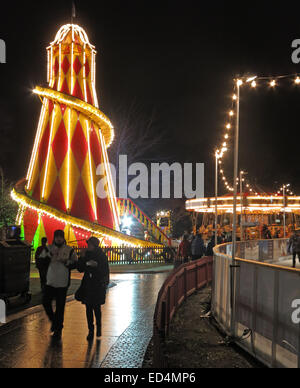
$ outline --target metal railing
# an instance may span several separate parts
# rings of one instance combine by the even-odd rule
[[[212,280],[212,269],[213,257],[206,257],[196,261],[184,264],[183,264],[173,271],[166,280],[159,293],[154,316],[153,340],[154,348],[154,354],[153,358],[155,367],[166,367],[162,352],[162,345],[164,338],[168,335],[170,324],[174,315],[179,307],[186,299],[188,297],[196,291],[208,285]]]
[[[300,299],[300,270],[280,265],[280,261],[288,258],[287,247],[287,240],[281,239],[279,240],[265,240],[237,243],[237,258],[233,267],[231,254],[232,248],[231,243],[222,245],[215,248],[212,302],[212,313],[225,332],[241,347],[269,367],[300,367],[300,327],[298,321],[292,320],[295,313],[295,301]]]
[[[159,246],[155,248],[151,247],[147,248],[139,248],[119,247],[103,248],[104,253],[107,255],[110,264],[122,264],[124,265],[129,264],[131,265],[136,264],[167,263],[173,263],[175,255],[175,251],[171,249],[172,248]],[[75,248],[78,255],[80,255],[81,248]]]

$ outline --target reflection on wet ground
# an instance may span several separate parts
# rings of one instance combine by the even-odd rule
[[[0,368],[97,368],[101,367],[112,368],[139,368],[142,364],[145,352],[152,335],[153,315],[158,293],[168,273],[160,273],[158,274],[121,274],[111,275],[111,281],[117,285],[110,289],[107,296],[107,304],[103,306],[102,331],[103,335],[100,341],[95,341],[91,346],[86,342],[87,330],[85,307],[76,301],[69,302],[66,307],[64,330],[61,344],[52,343],[49,330],[50,325],[43,311],[12,322],[0,328]]]

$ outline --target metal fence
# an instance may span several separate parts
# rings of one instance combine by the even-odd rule
[[[135,264],[168,263],[173,263],[175,255],[175,252],[171,248],[167,247],[160,247],[139,248],[119,247],[103,248],[104,253],[107,255],[110,264],[124,264],[122,265],[131,264]],[[81,249],[76,247],[77,254],[80,255]]]
[[[227,333],[240,346],[266,365],[273,368],[288,367],[296,368],[300,367],[300,327],[297,319],[300,315],[300,310],[294,310],[300,305],[295,302],[300,299],[300,271],[280,265],[280,261],[288,258],[287,249],[287,240],[272,240],[254,241],[237,244],[237,258],[233,265],[231,256],[232,244],[226,244],[215,248],[212,305],[212,311],[215,318]]]
[[[154,316],[153,340],[154,346],[154,354],[153,358],[155,367],[166,367],[162,352],[162,344],[165,337],[168,333],[170,324],[173,317],[177,310],[187,297],[210,283],[212,279],[212,265],[213,261],[212,257],[206,257],[196,261],[184,264],[183,264],[171,273],[165,282],[159,293]]]

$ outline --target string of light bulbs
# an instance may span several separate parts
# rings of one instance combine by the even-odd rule
[[[281,195],[287,194],[293,196],[294,196],[294,194],[292,190],[290,188],[290,184],[285,184],[287,185],[284,185],[277,191],[276,196]]]
[[[253,89],[257,88],[257,86],[266,82],[270,89],[274,89],[280,85],[279,81],[285,79],[290,79],[295,86],[300,86],[300,74],[286,74],[288,75],[270,76],[241,77],[234,80],[234,89],[233,94],[231,98],[231,107],[228,113],[228,117],[224,127],[226,132],[223,135],[222,142],[217,149],[215,155],[217,159],[219,166],[219,173],[224,186],[229,192],[233,192],[234,190],[233,186],[229,184],[229,180],[225,174],[223,164],[223,158],[229,150],[228,142],[232,138],[231,131],[234,126],[233,119],[235,115],[235,111],[237,99],[236,88],[238,86],[249,85]],[[246,187],[249,192],[257,196],[259,195],[250,183],[248,178]],[[285,185],[286,191],[292,195],[294,194],[289,190],[287,185]],[[239,178],[237,178],[236,184],[240,183],[239,182]],[[282,187],[278,193],[279,194],[283,189]],[[244,183],[246,178],[243,178]]]

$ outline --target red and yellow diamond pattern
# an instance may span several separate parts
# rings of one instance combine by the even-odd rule
[[[73,25],[67,25],[62,27],[48,49],[48,76],[49,88],[43,96],[41,114],[35,142],[27,177],[27,184],[26,189],[28,196],[34,200],[66,214],[114,230],[119,230],[118,210],[108,162],[107,149],[113,138],[113,129],[108,120],[98,109],[98,102],[95,86],[95,48],[89,42],[85,32],[80,27]],[[65,226],[45,215],[42,216],[28,209],[21,212],[24,226],[25,237],[30,243],[33,239],[35,232],[50,238],[53,228],[61,227],[63,230]],[[97,182],[106,177],[108,182],[105,188],[108,197],[104,199],[98,198],[96,191]],[[77,228],[71,228],[67,233],[79,243],[81,237],[85,240],[91,233],[83,233]],[[97,169],[100,164],[104,164],[104,177],[97,176]],[[95,122],[94,117],[95,113],[100,120]],[[52,99],[52,95],[59,96]]]

